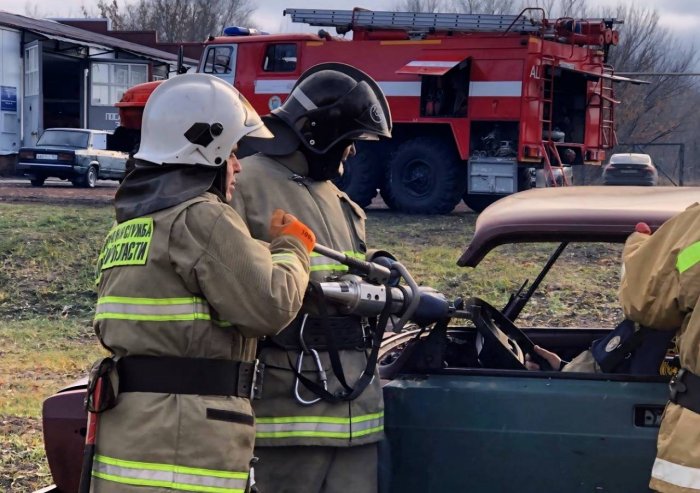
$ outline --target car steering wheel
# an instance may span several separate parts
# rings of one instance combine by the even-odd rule
[[[476,340],[478,358],[480,363],[487,368],[510,369],[525,369],[525,353],[529,354],[533,361],[539,365],[541,370],[551,370],[552,368],[546,360],[535,353],[533,349],[534,343],[510,320],[497,309],[485,301],[479,298],[470,298],[465,303],[465,308],[471,312],[471,319],[474,323],[478,332],[478,336]]]

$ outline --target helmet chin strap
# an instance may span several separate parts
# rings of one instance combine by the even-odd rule
[[[226,165],[218,167],[216,174],[209,191],[219,196],[222,200],[226,201],[226,189],[227,167]]]
[[[319,154],[315,153],[304,146],[300,146],[300,150],[305,156],[307,160],[309,170],[308,177],[315,181],[324,181],[336,179],[341,175],[341,167],[343,156],[347,147],[353,142],[351,141],[342,141],[331,147],[325,154]]]

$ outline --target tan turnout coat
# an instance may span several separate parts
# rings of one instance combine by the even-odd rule
[[[661,329],[673,330],[679,326],[678,347],[681,366],[700,376],[700,245],[700,206],[696,204],[687,210],[671,219],[650,236],[634,232],[628,239],[623,250],[625,272],[619,294],[625,316],[643,325]],[[657,456],[652,470],[650,488],[665,493],[700,493],[700,415],[669,401],[664,413],[657,441]]]
[[[99,287],[94,328],[102,344],[117,357],[132,355],[165,356],[253,361],[255,348],[254,337],[274,334],[293,319],[301,305],[308,278],[309,255],[298,239],[288,236],[277,238],[267,247],[252,238],[240,217],[214,194],[205,193],[181,204],[118,224],[108,235],[98,261]],[[217,491],[232,493],[244,491],[253,450],[254,433],[250,400],[239,397],[131,392],[120,394],[116,406],[100,415],[92,488],[96,492]]]
[[[238,188],[231,204],[245,221],[254,237],[268,241],[267,219],[275,208],[281,208],[297,217],[314,231],[318,243],[363,259],[366,251],[365,240],[365,212],[329,181],[314,181],[306,177],[308,166],[302,152],[297,151],[289,156],[277,157],[256,154],[243,160],[243,170],[237,177]],[[296,401],[293,394],[295,375],[290,369],[290,361],[295,364],[298,352],[266,347],[260,354],[260,360],[266,364],[264,389],[261,399],[254,402],[256,417],[256,447],[307,445],[342,447],[378,442],[383,436],[383,402],[378,374],[358,398],[350,402],[332,403],[321,401],[313,405],[303,406]],[[353,386],[366,366],[367,354],[365,350],[339,350],[348,385]],[[346,267],[331,259],[311,253],[311,279],[324,281],[347,272]],[[332,393],[343,389],[332,371],[327,352],[320,352],[321,360],[328,377],[328,388]],[[311,379],[317,378],[312,358],[305,358],[303,367],[304,375]],[[301,394],[307,400],[316,396],[301,385]],[[313,311],[314,307],[306,302],[302,311]]]

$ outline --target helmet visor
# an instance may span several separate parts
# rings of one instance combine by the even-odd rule
[[[264,124],[261,118],[248,101],[240,92],[239,96],[244,115],[244,135],[253,137],[270,139],[274,137],[274,136]]]

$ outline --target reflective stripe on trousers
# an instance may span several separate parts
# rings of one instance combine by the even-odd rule
[[[652,470],[652,478],[680,487],[691,489],[700,490],[700,469],[692,467],[680,465],[660,458],[656,458]]]
[[[95,455],[92,475],[103,480],[124,484],[139,486],[149,486],[184,491],[219,493],[244,493],[249,473],[204,469],[165,464],[139,462],[123,460],[100,455]]]
[[[280,438],[303,437],[350,439],[357,438],[383,431],[384,412],[371,414],[349,418],[338,418],[319,416],[266,417],[256,417],[256,438]]]
[[[116,296],[105,296],[98,298],[97,302],[95,320],[113,319],[154,322],[208,320],[212,320],[209,304],[204,299],[199,297],[161,298],[128,297]],[[213,322],[222,325],[231,325],[227,322],[215,320]]]
[[[313,251],[310,256],[310,272],[325,271],[340,271],[344,272],[349,270],[348,266],[343,264],[338,261],[322,255]],[[349,257],[361,260],[365,260],[365,254],[360,252],[348,251],[343,251],[344,254]]]

